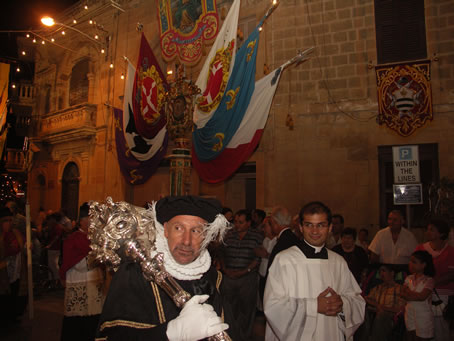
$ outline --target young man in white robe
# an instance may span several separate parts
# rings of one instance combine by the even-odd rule
[[[303,207],[300,212],[301,228],[303,239],[299,244],[279,253],[270,267],[264,295],[264,310],[267,320],[265,340],[270,341],[274,340],[289,341],[303,340],[325,341],[348,340],[352,339],[354,333],[364,320],[365,308],[365,302],[361,295],[361,290],[343,258],[325,247],[325,243],[332,228],[330,209],[321,202],[311,202]]]

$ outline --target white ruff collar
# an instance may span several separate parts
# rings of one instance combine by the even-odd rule
[[[190,263],[185,265],[180,264],[175,261],[169,250],[167,240],[164,235],[162,229],[158,227],[157,229],[155,246],[156,250],[151,252],[151,256],[154,257],[158,252],[163,253],[164,263],[165,270],[173,277],[179,280],[191,280],[200,279],[204,273],[208,271],[211,265],[211,258],[207,250],[203,249],[197,259]]]

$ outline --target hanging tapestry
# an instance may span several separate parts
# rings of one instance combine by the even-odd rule
[[[414,131],[433,119],[432,104],[430,65],[428,61],[405,64],[380,66],[376,67],[377,86],[378,92],[379,120],[379,124],[385,124],[400,135],[405,137],[411,135]]]
[[[180,63],[187,65],[194,65],[200,60],[205,44],[211,43],[215,38],[219,30],[219,20],[216,5],[216,0],[157,0],[158,10],[158,20],[160,28],[160,37],[162,56],[168,62],[178,57]]]

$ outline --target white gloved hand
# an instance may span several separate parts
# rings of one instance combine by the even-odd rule
[[[203,339],[214,335],[228,329],[228,324],[222,322],[221,318],[216,313],[211,305],[204,303],[209,297],[208,295],[195,295],[187,302],[177,318],[173,320],[169,321],[166,333],[169,341],[193,341]]]

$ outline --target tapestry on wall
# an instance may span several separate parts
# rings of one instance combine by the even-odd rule
[[[432,104],[430,65],[429,61],[419,62],[395,65],[377,66],[376,71],[378,96],[379,116],[379,124],[385,124],[400,135],[405,137],[410,135],[433,119]]]
[[[162,56],[168,62],[178,57],[180,63],[188,66],[196,64],[200,59],[205,45],[211,43],[215,38],[219,30],[219,19],[216,6],[216,0],[157,0],[158,10],[158,20],[160,28],[160,37]]]

